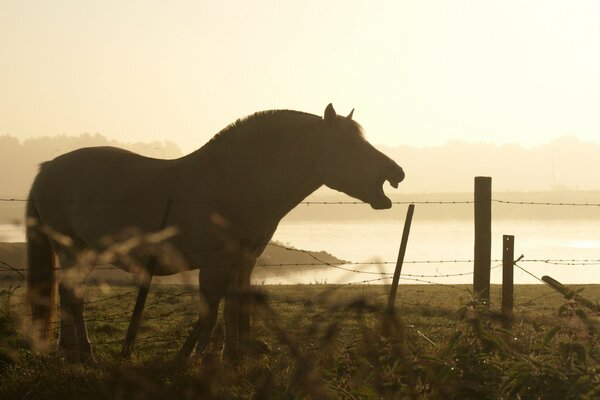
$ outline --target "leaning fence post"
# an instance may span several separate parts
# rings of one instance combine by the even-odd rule
[[[122,358],[127,359],[130,357],[140,323],[143,310],[144,309],[151,282],[158,261],[155,256],[151,256],[148,261],[147,270],[147,274],[143,277],[134,308],[122,350],[121,354]],[[172,199],[168,199],[160,225],[159,230],[165,229],[172,203]]]
[[[414,204],[410,204],[407,211],[402,238],[393,279],[388,301],[387,308],[388,313],[391,313],[393,311],[397,289],[401,272],[402,267],[405,254],[413,216],[414,212]]]
[[[503,242],[502,275],[502,314],[505,318],[505,326],[510,327],[513,316],[514,282],[514,236],[510,235],[503,235]]]
[[[595,312],[600,312],[600,305],[591,301],[590,300],[575,293],[575,292],[556,280],[548,276],[544,276],[540,279],[552,288],[560,293],[567,299],[573,299],[578,303]]]
[[[474,186],[474,232],[475,230],[473,289],[474,295],[485,304],[489,304],[490,298],[490,279],[491,257],[491,199],[492,177],[475,177]]]

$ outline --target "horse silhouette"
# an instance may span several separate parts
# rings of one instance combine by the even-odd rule
[[[225,295],[225,355],[235,356],[240,350],[238,346],[240,335],[247,337],[249,326],[248,310],[238,296],[231,295],[249,288],[252,269],[284,216],[310,194],[323,185],[345,193],[368,204],[374,209],[387,209],[393,205],[382,189],[386,180],[396,189],[405,176],[401,167],[367,142],[359,124],[352,120],[352,112],[346,117],[338,116],[330,103],[325,109],[324,117],[291,110],[276,110],[259,112],[229,125],[198,150],[182,158],[171,160],[153,159],[112,147],[84,148],[67,153],[43,164],[32,185],[27,204],[28,293],[34,323],[46,340],[50,337],[57,284],[61,307],[59,348],[82,359],[92,355],[84,315],[84,297],[81,288],[85,274],[80,273],[79,253],[91,249],[99,253],[107,248],[106,238],[132,228],[142,233],[155,231],[159,225],[167,201],[172,203],[167,225],[177,228],[177,233],[166,240],[182,257],[176,269],[167,262],[159,262],[154,271],[154,275],[166,275],[183,270],[199,269],[199,291],[205,303],[195,328],[180,355],[187,357],[196,344],[196,351],[202,351],[207,345],[216,320],[220,301]],[[116,266],[131,271],[131,266],[116,261]],[[60,268],[54,267],[54,253],[60,262]]]

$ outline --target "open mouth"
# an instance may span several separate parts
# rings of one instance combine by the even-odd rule
[[[377,180],[372,190],[372,199],[369,203],[373,209],[379,210],[384,209],[389,209],[392,205],[392,201],[386,195],[384,191],[383,187],[386,181],[394,188],[398,188],[399,183],[404,179],[404,174],[401,169],[390,175]]]

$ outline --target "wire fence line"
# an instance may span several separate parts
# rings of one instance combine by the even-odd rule
[[[514,262],[513,265],[520,269],[520,270],[524,272],[535,279],[542,283],[545,283],[541,278],[537,277],[537,276],[526,269],[518,264],[519,263]]]
[[[190,311],[192,320],[197,315],[193,303],[179,304],[168,304],[166,300],[187,296],[194,296],[194,292],[190,287],[168,295],[168,291],[155,293],[155,299],[146,306],[147,311],[159,306],[163,307],[167,305],[168,309],[155,314],[146,312],[143,319],[147,321],[160,320],[177,315],[184,311]],[[271,305],[283,304],[296,305],[305,305],[328,296],[340,289],[354,285],[367,285],[374,282],[389,279],[389,276],[350,282],[333,286],[311,297],[272,299],[267,302]],[[122,310],[114,313],[104,314],[100,317],[86,319],[88,323],[121,324],[127,324],[130,320],[130,310]],[[168,333],[168,338],[162,337],[140,337],[137,344],[147,343],[147,344],[168,342],[173,339],[184,339],[188,335],[177,332]],[[421,279],[400,277],[405,280],[437,285],[453,289],[469,296],[470,292],[465,286],[450,285]],[[542,298],[559,295],[557,292],[552,291],[522,303],[518,303],[514,306],[525,311],[530,304]],[[98,299],[88,303],[98,303],[102,301],[127,297],[136,293],[134,290],[106,298]],[[108,345],[123,344],[122,339],[97,341],[95,345]],[[55,321],[52,330],[59,331],[59,321]],[[520,269],[538,279],[535,275],[520,266],[516,265]],[[414,303],[413,306],[423,306],[419,303]],[[124,331],[125,327],[115,328]],[[106,310],[109,306],[105,306],[101,309]],[[492,268],[498,268],[502,265],[497,265]],[[27,317],[27,315],[20,316]]]
[[[374,261],[370,262],[310,263],[276,263],[255,265],[255,268],[284,267],[284,268],[295,267],[303,268],[308,267],[329,267],[355,273],[364,274],[386,275],[393,276],[393,272],[384,272],[360,270],[344,267],[348,265],[377,266],[386,265],[393,265],[397,262],[380,262]],[[578,259],[550,260],[535,259],[531,260],[525,258],[520,260],[521,262],[538,263],[542,263],[557,266],[593,266],[600,265],[600,259]],[[441,264],[465,264],[472,263],[472,260],[424,260],[410,261],[403,261],[403,264],[430,264],[434,265]],[[469,275],[474,273],[472,271],[450,274],[420,275],[403,273],[404,276],[427,277],[447,277]],[[11,266],[5,262],[0,261],[0,270],[11,271],[16,273],[24,277],[22,273],[28,271],[24,268],[19,268]],[[129,272],[112,265],[107,265],[100,267],[94,267],[93,270],[119,270],[125,272]],[[205,265],[195,269],[206,268],[223,268],[227,265]],[[61,271],[61,267],[55,267],[54,270]],[[501,260],[490,260],[497,263]],[[189,272],[194,270],[180,271],[183,272]]]
[[[397,261],[349,262],[326,262],[319,259],[310,252],[281,245],[272,242],[268,244],[292,251],[302,252],[317,261],[313,263],[283,263],[261,264],[256,267],[313,267],[326,266],[354,273],[387,276],[393,275],[392,273],[360,270],[352,267],[362,266],[395,265]],[[520,201],[497,199],[490,200],[498,204],[521,205],[554,206],[589,207],[600,207],[600,203],[549,202]],[[560,266],[587,266],[600,265],[600,259],[524,259],[523,262],[534,262]],[[85,202],[94,203],[98,202],[119,203],[163,203],[163,200],[112,200],[108,199],[88,200],[48,199],[34,199],[34,201],[65,202]],[[474,200],[447,201],[393,201],[392,204],[456,205],[463,204],[474,204]],[[473,263],[473,259],[463,260],[412,260],[404,261],[404,264],[446,264]],[[300,205],[363,205],[366,203],[359,201],[302,201]],[[435,278],[471,275],[473,271],[450,274],[421,275],[413,274],[402,274],[407,277],[422,278]],[[11,271],[24,278],[25,269],[12,266],[0,259],[0,270]],[[222,200],[202,200],[185,199],[173,201],[177,203],[210,203],[223,202]],[[12,197],[0,198],[0,202],[27,202],[29,199]],[[233,200],[224,202],[238,203],[282,203],[278,201],[239,201]],[[117,268],[111,265],[100,265],[93,269],[98,270],[109,270]],[[222,265],[204,266],[205,267],[223,267]],[[496,263],[502,260],[491,260]]]
[[[365,285],[392,279],[393,272],[361,270],[359,266],[371,266],[395,265],[397,261],[345,262],[327,262],[320,259],[311,252],[290,247],[271,242],[270,245],[293,251],[304,253],[315,261],[310,263],[261,263],[256,267],[282,267],[286,268],[301,267],[328,267],[354,274],[372,275],[374,278],[358,280],[342,284],[334,284],[333,288],[318,295],[319,298],[343,287],[354,285]],[[464,291],[461,287],[433,281],[430,279],[458,277],[472,275],[473,270],[461,272],[444,274],[411,274],[403,273],[400,278],[404,281],[440,285]],[[500,204],[526,206],[591,207],[600,207],[600,203],[547,202],[520,201],[497,199],[491,199],[492,202]],[[541,263],[557,266],[591,266],[600,265],[600,259],[522,259],[520,263]],[[63,202],[114,203],[164,203],[164,200],[98,200],[34,199],[34,201]],[[465,205],[474,204],[473,200],[447,201],[393,201],[392,204],[399,205],[417,204],[424,205]],[[441,260],[406,260],[403,264],[473,264],[473,259],[443,259]],[[360,201],[303,201],[298,205],[315,206],[365,205]],[[25,280],[26,268],[17,268],[0,259],[0,271],[11,272]],[[116,299],[125,298],[138,292],[136,290],[85,302],[89,305]],[[129,322],[128,318],[120,320],[114,318],[123,316],[130,313],[126,311],[106,316],[95,321],[102,322]],[[174,203],[208,204],[213,203],[224,203],[220,200],[175,200]],[[167,300],[190,294],[189,289],[174,294],[166,299],[158,299],[145,308],[151,308],[159,304],[161,300]],[[289,203],[278,201],[224,201],[231,203]],[[23,198],[0,198],[0,202],[28,202]],[[542,280],[515,262],[515,266],[535,279],[543,283]],[[95,266],[95,270],[111,270],[119,268],[112,265],[105,265]],[[163,318],[175,310],[155,316],[146,316],[145,319]],[[222,264],[202,267],[223,267]],[[190,306],[186,305],[177,309],[183,309]],[[495,263],[503,260],[490,260]],[[501,266],[497,265],[492,270]],[[304,299],[296,301],[307,301]]]
[[[136,347],[141,348],[169,344],[185,340],[188,335],[181,327],[181,321],[195,319],[198,314],[198,308],[194,303],[194,297],[198,298],[198,290],[187,287],[179,289],[172,289],[168,292],[155,292],[145,308],[143,319],[148,322],[153,321],[179,321],[176,329],[168,333],[162,332],[160,336],[141,335],[137,340]],[[282,304],[301,305],[323,299],[342,289],[347,287],[390,282],[394,272],[364,270],[359,267],[367,267],[397,265],[395,261],[345,262],[326,262],[308,251],[275,244],[271,244],[290,251],[301,252],[311,257],[315,261],[308,263],[265,263],[257,266],[266,268],[273,267],[286,268],[327,267],[354,274],[358,277],[366,275],[367,279],[357,279],[351,282],[329,285],[317,294],[309,298],[277,298],[269,300],[268,304]],[[125,332],[131,316],[131,310],[124,306],[117,311],[115,305],[123,301],[132,304],[138,289],[87,300],[85,305],[95,312],[86,322],[102,326],[112,332]],[[468,276],[473,275],[473,270],[455,273],[417,274],[404,273],[399,277],[403,282],[436,285],[470,296],[470,290],[464,285],[454,285],[437,281],[437,279]],[[521,263],[541,263],[559,267],[600,265],[600,259],[522,259]],[[424,265],[444,265],[473,264],[474,259],[442,259],[440,260],[406,260],[403,264]],[[598,207],[600,204],[514,202],[498,200],[492,200],[497,203],[513,205],[568,206],[583,207]],[[473,201],[407,202],[393,202],[393,204],[455,205],[460,204],[473,204]],[[17,268],[0,259],[0,271],[11,271],[25,280],[26,268]],[[351,205],[359,205],[363,202],[317,202],[307,201],[299,204],[308,206]],[[100,341],[95,341],[96,346],[117,346],[123,344],[123,340],[103,336]],[[557,296],[557,292],[551,292],[522,303],[515,304],[515,308],[525,310],[533,303],[549,296]],[[520,265],[514,263],[515,267],[539,281],[543,283],[541,279]],[[112,265],[99,265],[95,270],[114,270],[119,268]],[[56,320],[52,329],[56,333],[60,328],[60,322]],[[492,267],[492,271],[503,266],[499,264]],[[22,319],[31,316],[28,314],[21,314]],[[490,260],[496,264],[503,260]],[[207,267],[224,267],[218,265]],[[172,299],[179,301],[171,303]],[[60,305],[57,306],[60,315]]]
[[[154,297],[145,308],[144,321],[163,321],[176,315],[184,321],[188,319],[195,319],[198,311],[193,302],[184,302],[170,303],[169,300],[199,296],[195,290],[189,286],[175,292],[168,290],[154,292]],[[99,305],[109,300],[120,301],[136,294],[137,290],[116,294],[86,302],[86,305],[96,305],[96,311],[103,314],[85,320],[89,323],[105,324],[111,326],[111,330],[124,332],[130,320],[131,311],[123,308],[116,312],[109,313],[111,305],[105,304]],[[347,283],[327,286],[332,286],[311,297],[272,299],[268,300],[269,305],[285,304],[292,305],[305,305],[324,298],[343,288],[355,285],[366,285],[385,280],[390,280],[391,276],[382,276],[369,279],[355,281]],[[175,331],[161,334],[163,336],[143,336],[139,338],[136,345],[140,347],[168,343],[186,338],[188,334],[179,328]],[[403,281],[432,284],[452,289],[467,295],[471,294],[467,287],[441,283],[416,277],[400,276]],[[515,305],[515,307],[526,312],[532,302],[538,301],[542,298],[560,295],[556,292],[552,291],[533,299]],[[95,341],[96,346],[104,346],[119,345],[123,343],[121,339]],[[540,278],[523,267],[515,263],[516,267],[543,283]],[[57,319],[51,330],[58,333],[60,327],[60,323]],[[492,269],[500,268],[503,264],[496,264]],[[31,315],[20,315],[21,318],[26,318]],[[418,307],[423,304],[413,304]],[[180,314],[187,311],[186,315]]]
[[[350,273],[358,274],[374,275],[378,277],[337,284],[329,284],[334,287],[318,295],[317,297],[325,296],[330,293],[343,287],[355,285],[362,285],[391,280],[393,273],[382,271],[367,271],[349,268],[322,261],[319,263],[312,263],[313,266],[327,266],[339,269]],[[405,273],[401,275],[400,279],[409,282],[432,284],[448,287],[464,291],[464,288],[445,283],[436,282],[430,279],[457,277],[473,275],[473,270],[468,271],[444,274],[411,274]],[[195,292],[188,287],[182,291],[178,292],[167,297],[161,297],[160,293],[154,295],[159,297],[145,307],[148,309],[161,304],[165,301],[186,295],[190,295]],[[569,264],[555,264],[557,265],[575,265],[584,266],[591,261],[598,263],[600,260],[561,260],[523,259],[519,262],[555,263],[558,261],[569,261]],[[128,297],[137,293],[138,289],[89,301],[85,301],[87,305]],[[17,268],[12,266],[4,261],[0,261],[0,271],[13,272],[25,280],[24,268]],[[115,320],[115,317],[120,317],[129,314],[128,310],[118,313],[109,315],[97,320],[97,322],[128,322],[127,318],[120,320]],[[447,264],[472,262],[472,260],[438,260]],[[514,265],[520,269],[542,283],[543,281],[520,265],[516,264]],[[370,263],[348,263],[343,265],[377,265],[382,263],[372,262]],[[267,264],[268,266],[279,267],[285,267],[289,264]],[[501,267],[503,264],[497,264],[490,269],[493,270]],[[293,250],[303,252],[308,252],[304,250],[293,249]],[[581,261],[580,263],[574,264],[573,261]],[[424,261],[428,263],[434,263],[435,261]],[[499,263],[502,260],[492,260]],[[307,301],[305,299],[294,301]],[[315,256],[315,260],[320,260]],[[423,260],[416,262],[423,262]]]
[[[554,206],[577,207],[600,207],[600,203],[593,203],[585,202],[587,203],[564,202],[544,202],[522,201],[514,201],[508,200],[492,199],[492,202],[499,203],[499,204],[518,205],[544,206]]]
[[[586,202],[581,203],[575,202],[530,201],[520,200],[491,199],[493,203],[512,205],[549,206],[582,207],[600,207],[600,203]],[[32,199],[36,202],[57,202],[80,203],[116,203],[120,204],[124,203],[143,204],[165,203],[163,199],[153,200],[141,199],[137,200],[109,199],[57,199]],[[272,204],[290,203],[289,201],[271,200],[238,200],[208,199],[174,199],[172,203],[189,204],[193,204],[238,203],[242,204],[263,203],[274,203]],[[391,203],[395,205],[406,205],[410,204],[429,205],[463,205],[474,204],[474,200],[417,200],[413,201],[407,200],[401,201],[392,201]],[[368,205],[361,201],[327,201],[307,200],[297,204],[306,206],[317,205]],[[0,202],[28,202],[27,198],[6,197],[0,198]]]
[[[293,203],[301,205],[369,205],[362,201],[323,201],[309,200],[298,203],[294,202],[279,200],[239,200],[209,199],[173,199],[173,203],[186,204],[215,204],[219,203],[232,204],[284,204]],[[62,199],[57,198],[53,199],[33,199],[34,202],[65,203],[101,203],[132,204],[164,204],[165,199],[141,199],[137,200],[129,199]],[[392,204],[399,205],[417,204],[424,205],[449,205],[474,204],[474,200],[452,200],[438,201],[418,200],[416,201],[392,201]],[[17,203],[30,201],[25,198],[0,198],[0,202],[13,202]]]
[[[323,262],[301,263],[273,263],[257,264],[254,268],[265,268],[276,267],[291,268],[296,267],[305,269],[307,267],[329,267],[355,273],[366,274],[388,275],[392,276],[394,272],[388,272],[368,271],[350,268],[347,266],[370,266],[395,265],[397,261],[372,261],[370,262]],[[526,263],[541,263],[556,266],[570,266],[574,267],[595,266],[600,265],[600,259],[530,259],[524,258],[519,261]],[[450,260],[407,260],[402,263],[416,265],[423,264],[427,265],[450,264],[472,264],[473,260],[466,259],[460,260],[448,259]],[[0,271],[9,272],[13,272],[25,279],[24,273],[28,269],[14,266],[0,259]],[[425,277],[447,277],[469,275],[473,273],[473,271],[450,274],[420,275],[403,273],[404,276]],[[119,270],[128,272],[110,264],[103,265],[94,267],[93,270]],[[202,268],[222,268],[226,265],[203,265]],[[500,262],[503,260],[493,258],[492,263]],[[54,270],[59,271],[61,267],[54,267]]]
[[[377,277],[338,284],[328,284],[329,288],[311,298],[285,299],[273,302],[276,303],[305,303],[326,297],[338,290],[345,287],[360,285],[367,285],[384,281],[391,281],[393,273],[370,271],[363,271],[346,268],[340,268],[351,273],[375,275]],[[400,276],[401,281],[442,286],[463,292],[469,292],[465,287],[444,283],[437,282],[431,279],[472,275],[473,271],[456,273],[427,275],[423,274],[404,274]],[[165,302],[185,296],[197,297],[197,289],[189,286],[174,293],[162,292],[155,292],[153,301],[148,303],[146,311],[159,306],[164,306]],[[128,323],[130,319],[130,310],[124,310],[88,320],[89,322],[110,323]],[[137,293],[137,289],[87,301],[86,306],[95,305],[104,302],[132,297]],[[191,304],[185,304],[156,315],[146,314],[144,320],[162,319],[175,313],[191,309]],[[538,281],[544,283],[541,279],[520,265],[515,263],[515,266]],[[23,278],[22,269],[15,268],[4,262],[0,262],[0,270],[8,268],[18,271]],[[522,259],[521,263],[530,261],[535,262],[547,262],[556,260],[530,260]],[[441,260],[449,263],[470,261],[472,260]],[[500,268],[503,264],[497,264],[490,269],[494,270]],[[53,329],[58,330],[58,321],[56,321]],[[327,266],[331,263],[324,263],[314,265]],[[25,314],[20,317],[28,318],[31,314]],[[276,266],[284,266],[287,264],[272,264]],[[336,264],[332,267],[339,268]],[[360,263],[364,264],[375,264],[373,263]],[[524,303],[521,308],[528,304]]]

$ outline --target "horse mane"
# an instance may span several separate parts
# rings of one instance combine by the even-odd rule
[[[255,134],[260,131],[273,130],[283,126],[287,126],[290,124],[297,124],[299,126],[320,120],[322,118],[313,114],[292,110],[269,110],[257,112],[246,117],[238,119],[233,123],[229,125],[216,134],[212,139],[207,142],[205,146],[208,146],[242,136]]]

